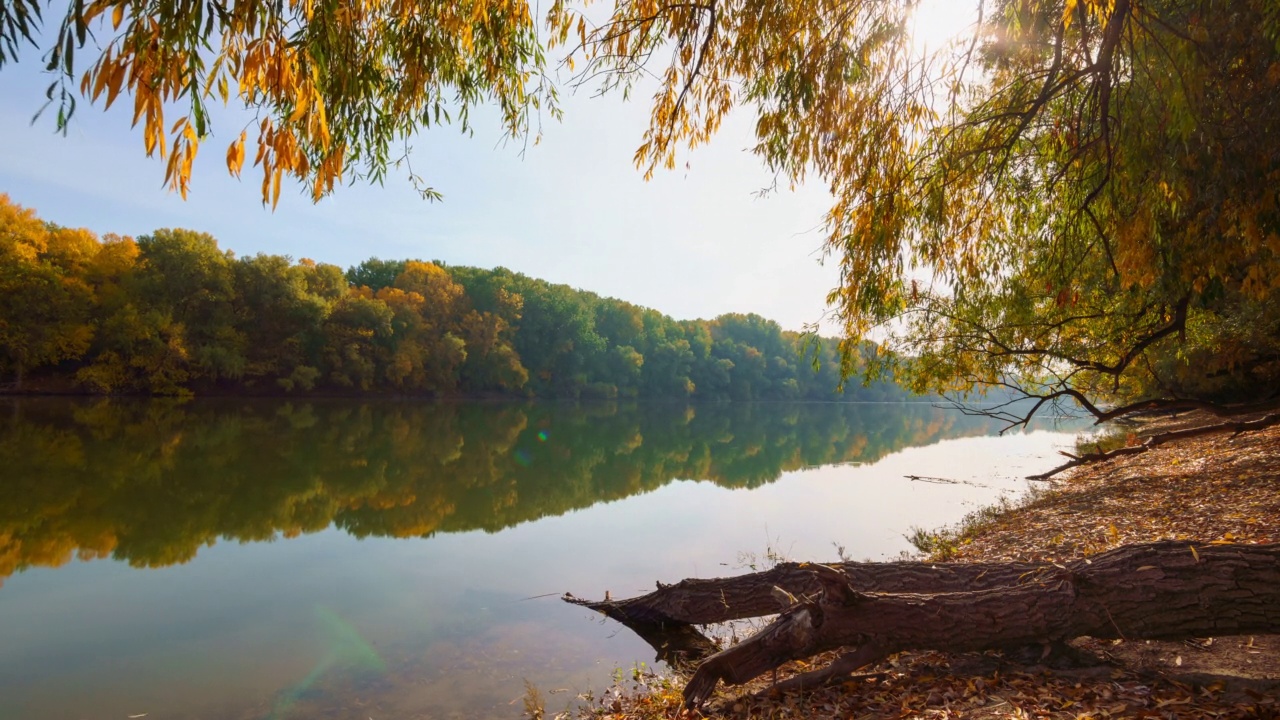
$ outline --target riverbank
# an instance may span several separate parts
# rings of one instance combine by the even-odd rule
[[[1194,642],[1076,641],[1077,648],[1106,660],[1107,664],[1080,670],[1056,671],[1010,663],[996,654],[903,653],[860,673],[862,678],[804,696],[766,697],[771,677],[738,689],[723,690],[708,712],[736,718],[936,718],[940,719],[1157,717],[1162,718],[1280,718],[1280,636],[1205,638]],[[1073,470],[1031,494],[1022,504],[977,512],[958,527],[925,535],[931,561],[1064,561],[1084,557],[1124,544],[1169,539],[1255,543],[1280,543],[1280,426],[1235,437],[1225,434],[1200,437]],[[681,681],[633,672],[624,687],[613,688],[584,711],[585,716],[634,720],[678,717]],[[1135,439],[1201,418],[1151,421],[1132,429]],[[798,664],[780,671],[780,678],[814,667]]]

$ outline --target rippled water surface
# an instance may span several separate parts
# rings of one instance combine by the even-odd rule
[[[1022,476],[1053,466],[1055,450],[1073,441],[1074,432],[1042,431],[996,437],[991,423],[922,404],[838,404],[598,405],[312,401],[88,402],[24,399],[0,407],[0,719],[175,719],[520,717],[526,680],[542,689],[552,711],[569,704],[576,693],[605,685],[614,668],[654,662],[653,651],[626,630],[557,599],[565,590],[584,597],[646,593],[655,582],[739,573],[771,552],[799,559],[834,560],[837,544],[855,559],[882,559],[910,549],[903,534],[954,522],[974,508],[1026,489]],[[911,481],[906,475],[946,478],[954,483]]]

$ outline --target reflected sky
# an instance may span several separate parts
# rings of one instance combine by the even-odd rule
[[[936,527],[1027,486],[1021,477],[1054,465],[1053,452],[1075,433],[1042,431],[995,438],[990,424],[927,406],[823,404],[578,406],[316,402],[88,403],[23,401],[0,420],[0,570],[7,576],[0,590],[0,718],[118,718],[147,712],[149,718],[518,717],[525,679],[545,689],[551,711],[606,680],[614,667],[653,661],[651,649],[626,632],[554,597],[568,590],[586,598],[647,592],[656,579],[736,574],[771,550],[793,558],[833,559],[837,543],[856,559],[891,557],[909,548],[903,536],[912,526]],[[963,484],[912,483],[905,475],[943,476]]]

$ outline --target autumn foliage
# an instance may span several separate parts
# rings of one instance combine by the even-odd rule
[[[370,260],[345,272],[336,266],[265,255],[236,258],[205,233],[165,228],[135,239],[51,226],[0,194],[0,373],[6,390],[128,394],[225,394],[372,393],[439,396],[484,395],[590,398],[645,397],[713,399],[897,399],[906,392],[888,383],[835,394],[840,381],[833,341],[819,347],[759,316],[730,314],[708,321],[677,321],[651,310],[500,269],[447,267],[431,262]]]
[[[378,180],[406,152],[396,146],[418,130],[453,121],[468,129],[470,108],[484,102],[500,107],[502,125],[511,135],[527,132],[531,114],[544,107],[555,113],[554,90],[541,78],[542,54],[528,4],[522,0],[468,0],[446,3],[374,0],[174,3],[166,0],[76,0],[55,11],[60,20],[41,38],[48,2],[21,0],[0,7],[0,67],[17,60],[23,44],[48,41],[47,68],[54,75],[47,94],[57,105],[57,126],[64,130],[80,96],[109,108],[118,101],[129,102],[147,154],[165,160],[165,182],[186,197],[197,150],[212,134],[209,105],[234,103],[255,111],[259,119],[238,132],[225,150],[229,172],[239,176],[249,156],[261,175],[263,201],[277,203],[284,177],[301,182],[317,200],[349,176]],[[436,195],[430,187],[419,185],[426,196]],[[93,51],[84,47],[92,36]]]
[[[548,77],[547,49],[559,54],[562,83],[651,95],[648,126],[633,156],[643,173],[676,166],[680,153],[710,141],[735,107],[755,113],[756,153],[784,184],[819,180],[833,197],[826,219],[827,251],[840,262],[841,280],[829,297],[844,328],[843,372],[909,380],[914,390],[961,393],[996,384],[1045,402],[1078,405],[1104,419],[1134,408],[1280,404],[1280,102],[1280,6],[1270,0],[994,0],[946,46],[923,51],[912,39],[917,0],[819,0],[802,3],[733,0],[699,3],[636,0],[552,2],[541,20],[524,0],[468,0],[462,3],[322,2],[174,4],[165,0],[71,0],[57,29],[39,37],[47,1],[23,0],[0,7],[0,66],[14,61],[25,44],[46,45],[61,129],[80,96],[105,104],[130,99],[146,152],[165,156],[168,183],[185,194],[196,149],[210,135],[208,102],[236,103],[258,118],[230,141],[225,163],[237,175],[251,162],[261,170],[263,201],[275,203],[285,178],[294,178],[318,199],[346,177],[380,178],[407,159],[413,133],[452,120],[468,129],[473,106],[495,104],[503,131],[528,138],[540,109],[556,116],[555,86]],[[413,378],[407,362],[458,363],[447,347],[401,353],[396,377]],[[332,356],[360,369],[361,341],[354,339]],[[863,341],[872,336],[893,350],[865,362]],[[73,60],[92,34],[98,48],[87,64]],[[74,347],[26,349],[53,357]],[[349,317],[369,315],[353,298]],[[1029,417],[1020,411],[1004,415],[1013,424]],[[616,355],[620,370],[634,358]]]
[[[643,170],[673,166],[683,149],[707,142],[733,107],[755,112],[756,152],[771,169],[795,183],[818,177],[834,196],[826,225],[828,248],[841,264],[841,282],[831,294],[852,349],[872,332],[894,350],[867,367],[909,377],[916,391],[967,391],[983,385],[1003,385],[1047,402],[1077,403],[1100,416],[1115,408],[1271,402],[1280,398],[1280,109],[1280,6],[1266,0],[1001,0],[981,3],[972,25],[956,28],[951,44],[923,50],[911,38],[918,4],[909,0],[821,0],[807,4],[738,0],[702,4],[617,0],[607,23],[595,23],[575,2],[557,2],[550,13],[555,39],[608,85],[632,91],[656,74],[649,127],[634,158]]]

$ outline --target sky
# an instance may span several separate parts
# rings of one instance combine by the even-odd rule
[[[348,267],[368,258],[441,260],[452,265],[497,266],[656,309],[678,319],[710,318],[726,312],[756,312],[794,331],[821,321],[825,335],[835,329],[827,317],[826,295],[838,282],[838,258],[824,258],[822,220],[830,199],[821,180],[757,197],[774,178],[752,153],[754,117],[749,108],[736,109],[712,143],[682,157],[688,163],[646,182],[630,161],[648,120],[647,97],[563,95],[564,120],[544,119],[538,146],[504,141],[496,117],[487,123],[481,114],[471,137],[445,125],[412,137],[414,171],[445,196],[442,202],[423,201],[402,171],[391,171],[384,185],[346,184],[316,204],[301,187],[285,188],[274,212],[260,202],[260,176],[247,166],[240,181],[228,175],[223,158],[227,144],[238,135],[249,117],[233,107],[216,111],[210,137],[196,159],[187,201],[163,187],[163,161],[146,157],[126,99],[108,111],[81,102],[66,136],[55,133],[52,116],[30,120],[43,103],[47,84],[38,53],[24,47],[19,62],[0,71],[0,192],[57,224],[125,235],[142,235],[158,228],[179,227],[208,232],[237,255],[280,254]],[[973,9],[971,0],[925,0],[915,30],[918,44],[937,44],[964,26]]]

